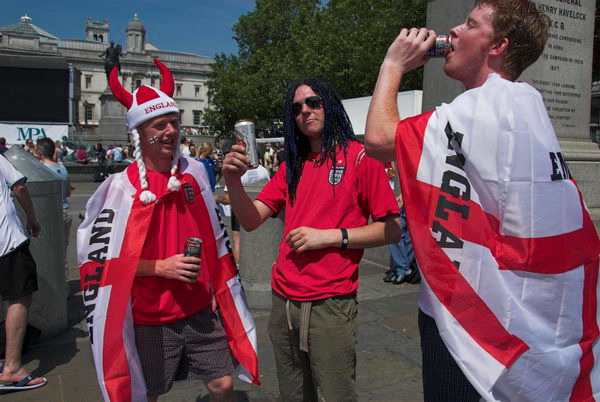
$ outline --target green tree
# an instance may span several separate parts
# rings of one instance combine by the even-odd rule
[[[239,56],[221,54],[217,56],[212,76],[208,84],[211,109],[205,114],[205,121],[220,129],[230,128],[237,119],[246,118],[256,121],[259,126],[268,126],[274,120],[280,118],[286,89],[291,82],[302,77],[317,77],[329,80],[343,98],[367,96],[372,93],[376,80],[379,67],[387,49],[402,27],[425,26],[425,0],[331,0],[325,5],[316,0],[257,0],[255,10],[241,17],[234,27],[235,36],[239,49]],[[407,75],[403,82],[402,90],[421,89],[422,69]]]

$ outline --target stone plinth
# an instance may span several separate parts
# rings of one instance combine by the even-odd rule
[[[127,110],[112,94],[108,88],[100,97],[101,107],[101,116],[98,129],[99,137],[98,142],[102,142],[104,144],[123,143],[127,143],[128,139],[127,134],[127,126],[125,118]]]
[[[275,262],[278,254],[278,246],[283,234],[283,213],[275,218],[269,218],[257,229],[249,233],[242,228],[240,230],[240,275],[250,307],[254,310],[270,310],[271,306],[271,271],[273,263]],[[246,189],[248,195],[252,200],[257,196],[261,188],[248,186]]]
[[[537,0],[532,3],[551,18],[549,37],[543,55],[519,77],[519,81],[527,82],[536,88],[541,94],[566,160],[573,176],[577,181],[597,228],[600,228],[600,183],[598,169],[600,165],[600,149],[590,140],[591,69],[595,6],[596,0],[576,1],[570,3],[551,0]],[[444,102],[449,103],[464,90],[462,84],[447,77],[443,71],[444,59],[429,60],[425,67],[423,85],[423,111],[427,111]],[[446,34],[452,27],[462,23],[473,7],[473,0],[428,0],[427,27],[434,30],[439,34]]]

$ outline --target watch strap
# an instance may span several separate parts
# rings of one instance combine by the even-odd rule
[[[341,230],[342,236],[341,249],[345,249],[348,247],[349,241],[348,237],[348,233],[347,229],[343,228],[339,229]]]

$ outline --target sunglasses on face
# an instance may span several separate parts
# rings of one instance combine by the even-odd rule
[[[294,116],[298,116],[302,111],[302,107],[305,103],[309,108],[313,110],[319,110],[322,106],[322,102],[320,97],[315,95],[316,96],[310,96],[304,99],[305,100],[298,101],[292,104],[292,108]]]

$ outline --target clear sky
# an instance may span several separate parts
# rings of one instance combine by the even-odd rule
[[[0,0],[0,28],[18,23],[21,16],[26,14],[31,18],[33,24],[62,39],[85,39],[85,28],[87,17],[100,21],[108,18],[110,28],[109,39],[121,44],[125,48],[125,30],[134,13],[138,14],[146,29],[146,41],[152,43],[160,49],[192,53],[212,57],[218,52],[237,53],[237,45],[233,38],[232,27],[240,16],[255,9],[255,0],[100,0],[96,1],[84,0]]]

